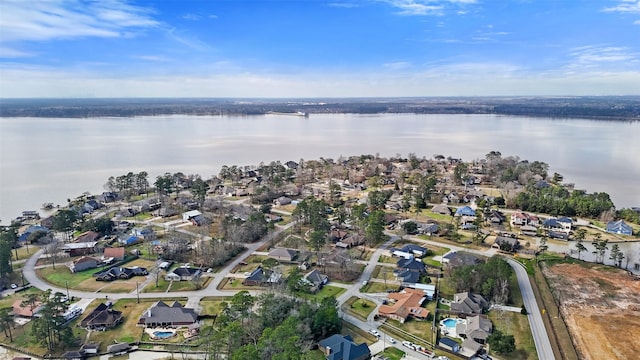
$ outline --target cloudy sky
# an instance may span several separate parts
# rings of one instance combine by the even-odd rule
[[[149,1],[105,0],[91,1],[55,0],[43,1],[1,0],[0,5],[0,97],[325,97],[418,96],[563,95],[640,95],[640,0],[445,0],[163,0]]]

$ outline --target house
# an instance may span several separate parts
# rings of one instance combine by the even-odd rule
[[[310,272],[304,275],[303,280],[308,283],[312,285],[312,291],[315,290],[314,292],[321,289],[325,285],[327,284],[329,280],[328,276],[321,273],[316,268]]]
[[[499,224],[503,223],[506,219],[505,215],[501,212],[496,210],[491,210],[488,215],[487,218],[491,224]]]
[[[85,343],[80,347],[80,351],[82,351],[86,354],[90,356],[94,354],[97,354],[99,349],[99,343]]]
[[[524,225],[520,227],[520,233],[523,235],[532,236],[536,236],[537,234],[537,229],[535,226],[529,225]]]
[[[627,224],[622,220],[617,220],[619,221],[612,221],[608,222],[606,226],[606,230],[607,232],[616,234],[621,235],[626,235],[630,236],[633,235],[633,231],[632,227]]]
[[[475,316],[469,316],[466,318],[466,322],[460,322],[456,324],[456,333],[459,335],[463,335],[465,338],[470,339],[480,344],[485,344],[488,337],[492,332],[493,328],[491,320],[490,320],[483,315],[477,315]]]
[[[450,338],[446,337],[444,337],[439,340],[438,345],[443,348],[450,351],[455,353],[459,352],[460,348],[460,344],[459,344],[454,340]]]
[[[89,269],[96,268],[100,262],[101,261],[97,259],[92,257],[86,256],[80,257],[82,258],[77,259],[70,264],[69,265],[71,272],[78,272]]]
[[[518,225],[520,226],[529,224],[529,215],[525,213],[521,212],[516,212],[511,214],[510,221],[512,225]]]
[[[557,219],[558,222],[561,226],[563,230],[564,231],[568,233],[569,232],[572,230],[573,222],[574,221],[570,218],[566,217],[562,217]]]
[[[397,264],[397,268],[394,272],[398,280],[405,284],[409,284],[418,283],[421,275],[426,274],[426,269],[425,264],[421,261],[411,258],[407,259],[403,258],[398,260]]]
[[[42,232],[46,233],[50,230],[48,228],[43,226],[33,225],[28,228],[18,237],[18,241],[21,242],[26,242],[30,235],[38,232]]]
[[[434,213],[439,214],[451,216],[451,212],[450,208],[443,204],[439,204],[441,205],[436,205],[430,210]]]
[[[148,275],[148,271],[144,268],[135,266],[137,267],[113,267],[105,271],[95,275],[97,281],[113,281],[117,279],[129,279],[134,276],[144,276]]]
[[[22,305],[22,300],[16,300],[12,305],[12,311],[14,316],[22,317],[26,318],[30,318],[36,315],[39,311],[43,303],[40,301],[36,301],[32,306],[31,304],[27,305]]]
[[[113,248],[105,248],[103,253],[103,257],[106,258],[112,258],[118,261],[120,261],[124,260],[125,256],[125,248],[123,247],[117,247]]]
[[[62,354],[62,358],[69,360],[81,360],[85,358],[86,357],[86,353],[85,355],[84,351],[79,351],[75,350],[73,351],[66,351],[66,352]]]
[[[193,211],[189,211],[182,214],[182,217],[183,221],[191,221],[192,218],[199,216],[203,215],[202,214],[200,211],[196,210],[191,210]]]
[[[418,228],[420,232],[427,235],[431,235],[436,234],[439,230],[439,225],[435,223],[430,223],[426,224],[419,224]]]
[[[461,314],[466,314],[470,315],[477,314],[482,314],[484,310],[488,309],[488,302],[480,295],[467,292],[455,294],[450,306],[451,311]]]
[[[478,353],[483,347],[483,345],[469,338],[465,338],[462,343],[461,346],[462,351],[466,353],[473,353],[474,355]]]
[[[569,234],[568,232],[558,231],[554,231],[550,230],[548,231],[547,232],[547,236],[550,238],[564,240],[568,240],[569,236]]]
[[[406,244],[401,250],[401,251],[413,254],[416,258],[421,258],[425,256],[428,252],[429,250],[426,248],[418,245],[412,244]]]
[[[461,252],[450,252],[444,255],[441,262],[449,268],[454,268],[467,265],[474,265],[484,262],[481,258],[476,255],[470,253],[459,251]]]
[[[288,205],[292,203],[292,199],[284,196],[278,198],[274,201],[275,205],[282,206]]]
[[[70,257],[85,255],[96,252],[96,246],[97,242],[94,241],[92,242],[68,243],[64,244],[61,249],[63,252],[68,253]]]
[[[127,246],[132,245],[140,241],[142,239],[134,235],[131,235],[126,237],[120,238],[119,237],[118,242],[124,246]]]
[[[261,286],[262,284],[266,282],[266,276],[265,271],[262,267],[258,267],[250,273],[248,277],[243,280],[243,285],[248,286]]]
[[[498,236],[495,241],[492,247],[497,247],[502,250],[511,252],[515,252],[520,246],[518,239],[509,237]]]
[[[283,221],[283,219],[281,216],[274,214],[265,214],[265,219],[267,222],[271,222],[273,223]]]
[[[325,354],[327,360],[365,360],[371,358],[371,353],[366,343],[359,344],[355,344],[351,336],[336,334],[318,342],[319,349]]]
[[[114,310],[104,303],[101,303],[90,313],[80,322],[80,326],[88,330],[102,330],[112,328],[122,322],[123,320],[122,312]]]
[[[378,315],[385,317],[391,318],[403,323],[410,317],[426,321],[429,311],[421,306],[426,299],[425,293],[422,290],[409,288],[405,288],[403,291],[395,293],[388,293],[388,299],[394,303],[391,305],[381,305],[378,311]]]
[[[336,243],[336,247],[346,248],[346,249],[361,245],[365,243],[365,237],[357,234],[354,234],[349,236],[343,240]]]
[[[197,322],[197,315],[194,309],[183,307],[179,302],[175,301],[169,305],[162,301],[158,301],[145,311],[140,318],[137,324],[140,326],[151,327],[173,327],[188,326]]]
[[[170,281],[190,281],[196,279],[200,277],[202,273],[201,269],[197,268],[187,267],[179,267],[170,272],[165,275],[165,280]]]
[[[455,213],[455,216],[465,216],[474,217],[476,216],[476,212],[472,208],[468,206],[464,206],[457,209]]]
[[[130,350],[131,346],[127,343],[118,343],[107,346],[107,353],[117,355],[124,354]]]
[[[268,257],[271,258],[275,259],[279,261],[288,262],[292,262],[297,256],[297,251],[295,250],[283,248],[271,248],[268,253]]]

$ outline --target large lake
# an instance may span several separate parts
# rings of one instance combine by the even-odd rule
[[[0,118],[0,218],[5,225],[23,210],[38,210],[43,202],[62,204],[85,191],[100,193],[108,177],[147,170],[153,183],[156,175],[166,172],[196,173],[208,177],[218,173],[223,164],[252,165],[262,161],[312,159],[378,153],[382,156],[413,153],[429,157],[438,154],[471,160],[484,157],[490,150],[499,150],[504,156],[513,155],[523,159],[544,161],[550,165],[550,171],[565,174],[565,181],[575,183],[578,188],[609,193],[617,207],[640,206],[640,122],[612,122],[575,119],[558,120],[539,118],[481,115],[430,115],[396,114],[369,115],[338,114],[334,115],[312,115],[308,118],[280,115],[233,117],[185,116],[181,115],[126,118],[59,119],[55,118]]]

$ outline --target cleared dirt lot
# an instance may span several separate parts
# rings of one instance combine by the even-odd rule
[[[623,270],[595,264],[581,263],[562,263],[544,267],[544,272],[555,296],[560,302],[560,308],[571,334],[574,345],[582,359],[637,359],[640,355],[640,337],[634,335],[640,333],[640,281],[634,280]]]

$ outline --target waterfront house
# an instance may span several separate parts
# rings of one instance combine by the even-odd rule
[[[67,243],[62,246],[62,251],[69,254],[70,257],[85,255],[93,253],[96,251],[96,247],[97,241],[91,241],[93,242]]]
[[[633,231],[632,227],[627,224],[622,220],[617,220],[619,221],[610,221],[606,226],[606,230],[607,232],[616,234],[621,235],[627,235],[629,236],[633,235]]]

